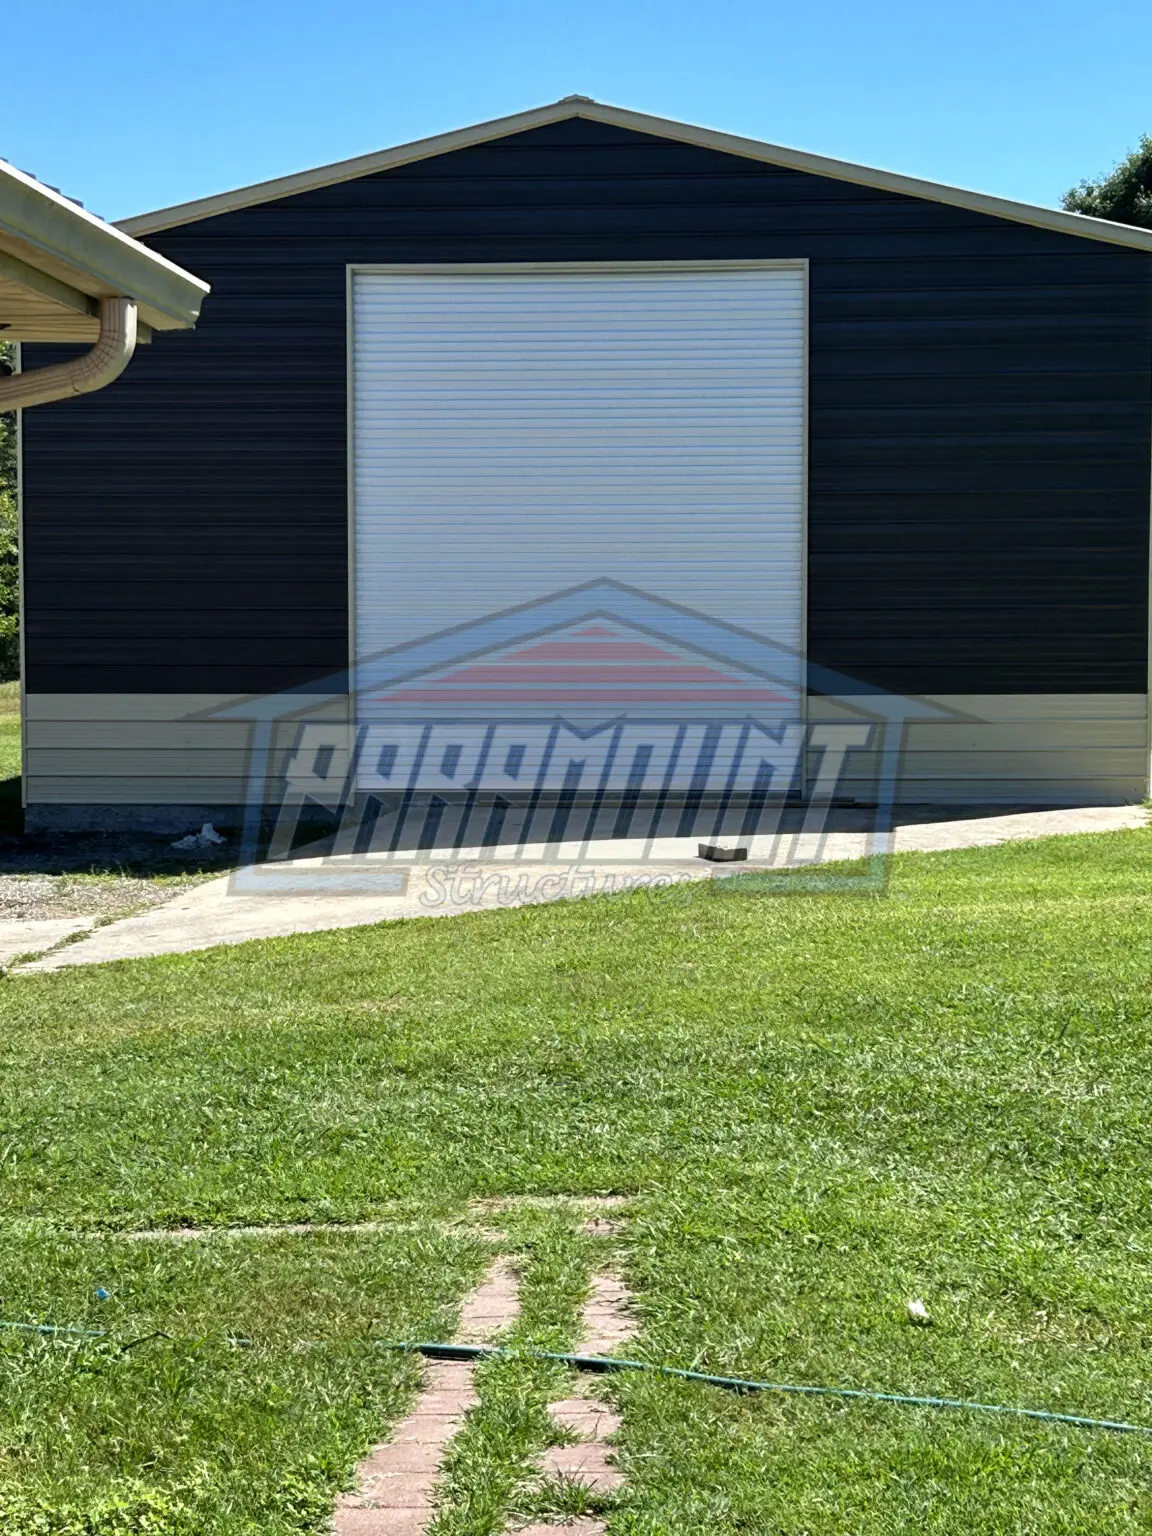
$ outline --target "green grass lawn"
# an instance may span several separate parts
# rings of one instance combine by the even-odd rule
[[[21,749],[20,681],[0,682],[0,818],[5,811],[18,813],[20,805]]]
[[[110,1329],[118,1341],[0,1338],[0,1527],[7,1536],[319,1532],[358,1455],[407,1404],[415,1371],[372,1340],[449,1334],[455,1303],[480,1272],[493,1240],[461,1218],[473,1196],[615,1190],[633,1198],[621,1250],[644,1324],[634,1352],[648,1359],[761,1378],[965,1397],[1152,1423],[1149,1083],[1152,1079],[1152,833],[1132,832],[899,859],[887,897],[761,895],[709,886],[271,941],[177,957],[6,979],[0,985],[0,1317]],[[630,1487],[609,1509],[612,1536],[697,1533],[785,1536],[1122,1535],[1152,1530],[1152,1440],[989,1417],[818,1399],[742,1397],[640,1377],[613,1379]],[[478,1536],[503,1529],[506,1508],[529,1508],[516,1477],[548,1435],[543,1404],[563,1384],[550,1366],[490,1364],[483,1398],[453,1461],[435,1536]],[[507,1223],[526,1281],[522,1342],[571,1344],[582,1286],[603,1248],[561,1210],[524,1210]],[[166,1225],[374,1218],[394,1223],[378,1233],[137,1241],[124,1232]],[[913,1327],[905,1312],[909,1298],[924,1298],[934,1326]]]

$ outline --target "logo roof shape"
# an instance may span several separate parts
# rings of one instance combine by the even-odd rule
[[[599,616],[536,635],[362,695],[366,710],[455,713],[495,718],[505,714],[558,713],[569,718],[592,713],[601,717],[621,711],[651,713],[761,711],[796,713],[799,702],[798,684],[762,677],[611,617]]]
[[[351,676],[340,672],[302,686],[248,699],[208,712],[209,717],[273,721],[314,711],[318,696],[329,698],[353,694],[369,703],[387,702],[419,707],[484,708],[499,713],[528,703],[554,714],[561,702],[586,715],[591,707],[616,711],[641,703],[648,714],[664,697],[673,710],[686,704],[738,706],[748,712],[771,707],[775,713],[807,691],[852,701],[852,707],[874,718],[896,720],[956,718],[953,711],[922,699],[890,693],[804,659],[778,642],[617,581],[600,578],[391,648],[358,663]]]

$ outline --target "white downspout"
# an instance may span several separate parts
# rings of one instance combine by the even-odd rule
[[[67,363],[57,364],[0,379],[0,413],[47,403],[100,389],[118,377],[133,356],[137,338],[137,305],[132,299],[118,297],[99,300],[100,335],[94,346],[82,356]]]

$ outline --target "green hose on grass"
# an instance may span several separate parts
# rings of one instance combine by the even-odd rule
[[[643,1372],[741,1393],[767,1392],[805,1396],[815,1396],[995,1414],[1111,1432],[1152,1435],[1152,1426],[964,1399],[901,1394],[862,1389],[771,1382],[709,1374],[683,1368],[604,1356],[448,1343],[377,1341],[378,1347],[391,1351],[414,1353],[434,1360],[473,1361],[493,1358],[543,1360],[591,1373]],[[49,1335],[64,1335],[81,1338],[112,1338],[108,1331],[44,1324],[0,1321],[0,1328]],[[125,1350],[154,1338],[171,1336],[156,1332],[126,1342]],[[234,1346],[251,1347],[252,1340],[231,1337],[226,1341]]]
[[[998,1414],[1116,1432],[1152,1435],[1152,1426],[970,1400],[890,1393],[861,1389],[779,1383],[716,1375],[664,1365],[610,1357],[468,1345],[420,1342],[383,1344],[383,1348],[418,1353],[427,1358],[464,1361],[490,1358],[533,1359],[557,1362],[582,1371],[597,1373],[632,1371],[651,1373],[737,1392],[763,1392],[843,1398],[915,1406]]]

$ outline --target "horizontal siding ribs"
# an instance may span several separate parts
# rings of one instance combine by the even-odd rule
[[[1146,683],[1152,257],[974,213],[576,119],[375,175],[165,231],[149,242],[214,285],[197,333],[156,339],[111,390],[30,415],[25,424],[28,679],[35,690],[243,695],[337,674],[346,665],[345,266],[350,262],[810,259],[809,644],[811,659],[896,692],[1141,695]],[[30,367],[63,352],[27,348]]]
[[[954,695],[929,700],[954,714],[954,719],[910,724],[902,764],[900,798],[904,803],[958,800],[1019,804],[1130,803],[1143,797],[1147,765],[1147,699],[1143,694]],[[240,805],[248,793],[248,725],[242,721],[207,718],[232,703],[226,696],[199,694],[30,694],[26,703],[30,803]],[[347,721],[348,699],[319,696],[301,708],[309,720]],[[811,721],[843,719],[853,703],[814,696],[810,702]],[[864,770],[865,755],[853,758],[855,773],[843,792],[870,799],[875,789]],[[277,766],[294,744],[297,726],[288,720],[278,727],[274,742]]]

